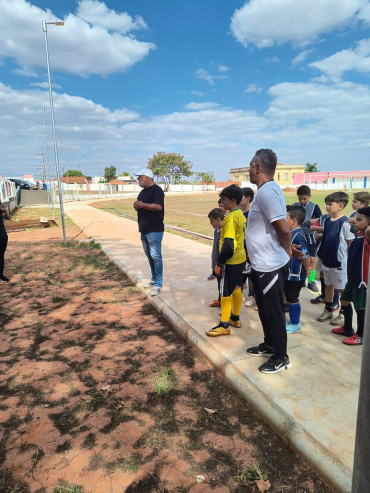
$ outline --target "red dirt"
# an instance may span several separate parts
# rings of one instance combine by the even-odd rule
[[[6,257],[6,273],[11,279],[11,285],[1,285],[3,303],[0,309],[0,386],[2,422],[0,432],[0,493],[51,493],[69,485],[80,485],[78,491],[98,493],[130,493],[173,492],[204,493],[257,492],[255,483],[237,475],[257,464],[271,484],[270,492],[299,493],[329,493],[333,491],[305,465],[282,442],[226,384],[206,360],[194,352],[152,307],[124,275],[98,250],[89,245],[62,247],[60,228],[12,233]],[[155,380],[163,369],[170,369],[171,387],[167,395],[158,395],[155,390]],[[70,239],[80,234],[75,228],[69,231]],[[217,413],[209,414],[203,408],[217,409]],[[197,483],[197,475],[205,476],[204,482]]]

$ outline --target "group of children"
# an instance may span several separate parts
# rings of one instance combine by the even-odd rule
[[[291,233],[291,243],[302,253],[301,258],[290,257],[288,272],[284,284],[285,306],[290,318],[286,323],[287,334],[295,334],[301,332],[300,316],[301,308],[299,297],[301,289],[306,285],[313,292],[319,292],[315,282],[316,272],[320,274],[321,294],[310,300],[312,304],[325,303],[324,311],[318,318],[319,322],[329,321],[334,327],[331,332],[345,336],[343,343],[349,345],[361,345],[363,340],[370,245],[370,194],[365,191],[354,193],[352,204],[353,213],[348,217],[343,214],[343,209],[348,205],[349,197],[345,192],[334,192],[325,197],[326,214],[322,214],[319,206],[311,201],[311,189],[306,185],[301,185],[297,191],[298,202],[287,206],[287,223]],[[245,306],[255,306],[254,290],[250,278],[251,268],[245,244],[245,237],[248,233],[247,225],[249,212],[254,196],[252,188],[242,188],[232,185],[221,191],[218,206],[207,215],[214,230],[214,239],[212,255],[212,275],[208,279],[217,278],[219,290],[219,298],[210,303],[210,307],[221,307],[221,320],[219,325],[205,333],[210,336],[230,335],[230,326],[241,327],[240,315],[243,299],[243,287],[248,285],[248,295]],[[352,328],[353,312],[352,302],[357,315],[357,333]],[[334,318],[335,310],[339,310],[339,314]]]

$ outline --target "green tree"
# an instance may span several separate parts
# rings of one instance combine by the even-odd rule
[[[119,176],[129,177],[132,181],[134,179],[132,175],[130,175],[130,173],[126,171],[123,171]]]
[[[63,177],[67,177],[68,174],[68,177],[82,177],[84,176],[82,172],[78,170],[67,170],[63,175]]]
[[[92,179],[92,177],[90,176],[86,176],[87,181],[91,181]]]
[[[170,184],[173,183],[179,183],[182,176],[188,177],[194,174],[192,171],[192,163],[184,160],[184,156],[174,153],[157,152],[152,158],[148,160],[148,168],[152,170],[153,174],[158,176],[165,185],[167,191]]]
[[[313,163],[307,162],[305,166],[305,173],[319,172],[319,170],[317,168],[317,164],[319,163]]]
[[[210,172],[198,172],[196,176],[197,176],[197,179],[207,185],[215,181],[215,177],[213,172],[212,171]]]
[[[106,182],[109,182],[113,180],[117,177],[116,174],[116,167],[112,166],[111,166],[104,168],[104,177]]]

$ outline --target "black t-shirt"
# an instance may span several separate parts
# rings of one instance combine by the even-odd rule
[[[137,200],[149,204],[157,204],[162,206],[161,211],[151,211],[143,209],[137,209],[138,216],[139,232],[146,234],[146,233],[157,232],[164,232],[164,193],[161,187],[154,183],[153,185],[141,191]]]

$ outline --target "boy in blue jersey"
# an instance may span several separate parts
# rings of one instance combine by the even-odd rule
[[[306,277],[310,276],[310,256],[305,234],[301,226],[305,220],[305,210],[300,206],[292,206],[287,206],[287,221],[292,237],[291,244],[300,245],[300,251],[306,255],[302,260],[292,257],[289,262],[289,271],[284,282],[284,292],[287,303],[288,303],[290,320],[286,324],[287,335],[301,332],[300,318],[301,308],[299,301],[299,295],[301,290],[305,283]]]
[[[335,192],[325,197],[325,200],[329,217],[324,220],[323,227],[323,234],[320,247],[317,253],[322,261],[322,266],[324,274],[324,281],[326,286],[325,293],[325,309],[318,319],[318,321],[323,322],[330,319],[332,325],[342,326],[345,320],[342,307],[338,316],[333,320],[333,303],[334,289],[338,289],[341,295],[347,282],[347,270],[348,248],[355,237],[351,232],[347,217],[343,215],[343,210],[348,203],[349,199],[348,194],[341,192]]]
[[[320,207],[311,201],[311,190],[309,186],[305,185],[301,185],[297,190],[298,203],[294,203],[293,205],[303,207],[305,211],[305,219],[302,226],[307,242],[310,258],[310,269],[311,273],[308,279],[307,288],[314,292],[319,292],[315,282],[315,273],[316,275],[315,262],[317,247],[314,232],[311,231],[311,224],[315,222],[314,219],[319,219],[322,214]]]
[[[341,299],[341,303],[344,314],[344,325],[340,327],[332,329],[333,334],[348,336],[342,342],[347,345],[362,345],[363,341],[367,287],[369,262],[370,244],[365,234],[370,225],[370,207],[364,207],[357,210],[355,226],[356,233],[355,238],[351,244],[348,254],[348,281],[342,294]],[[352,326],[353,312],[351,302],[353,303],[357,316],[357,333],[354,333]]]

